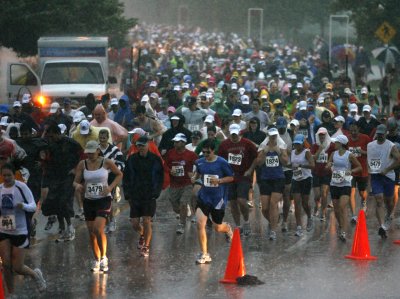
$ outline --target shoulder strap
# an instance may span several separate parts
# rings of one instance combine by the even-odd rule
[[[103,166],[105,160],[104,156],[103,158],[100,165],[99,169],[101,169]]]
[[[87,160],[85,159],[84,161],[85,169],[88,170],[87,164]]]
[[[28,204],[28,202],[22,189],[22,188],[17,185],[14,186],[18,189],[22,196],[24,201],[24,203]]]

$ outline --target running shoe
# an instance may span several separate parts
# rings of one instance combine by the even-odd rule
[[[303,231],[301,226],[297,226],[295,234],[295,236],[299,237],[303,236]]]
[[[243,226],[243,233],[245,236],[249,236],[251,233],[251,227],[249,222],[245,222]]]
[[[351,224],[356,224],[357,222],[357,216],[352,216],[351,220]]]
[[[197,221],[197,219],[195,215],[192,215],[191,221],[192,223],[196,223]]]
[[[213,225],[213,224],[210,218],[208,218],[206,224],[206,228],[211,230]]]
[[[75,229],[71,226],[67,229],[66,233],[66,237],[65,235],[64,241],[73,241],[75,238]]]
[[[387,231],[381,226],[378,231],[378,233],[381,237],[382,239],[386,239],[387,237]]]
[[[116,219],[114,218],[109,224],[109,232],[115,232],[117,227],[116,223]]]
[[[60,230],[59,233],[59,235],[56,240],[56,243],[64,242],[67,237],[67,230]]]
[[[47,284],[40,269],[37,268],[32,271],[34,271],[36,275],[35,280],[39,291],[41,292],[47,289]]]
[[[203,254],[205,253],[200,253],[196,259],[196,264],[207,264],[211,263],[212,260],[209,254],[207,253]]]
[[[290,206],[289,211],[289,213],[294,213],[295,209],[293,202]]]
[[[228,224],[227,223],[228,227],[228,232],[225,233],[225,237],[227,242],[230,243],[231,243],[231,241],[233,237],[233,234],[232,227]]]
[[[37,236],[36,235],[37,218],[36,220],[36,218],[33,218],[31,224],[30,236],[33,237]]]
[[[276,232],[274,231],[270,231],[269,236],[269,240],[273,240],[272,241],[276,240],[277,236],[276,237]]]
[[[321,216],[320,221],[322,222],[326,222],[326,216]]]
[[[341,232],[339,236],[339,238],[342,242],[346,242],[346,232]]]
[[[387,230],[390,228],[392,221],[392,217],[390,216],[386,216],[385,219],[384,225],[384,229]]]
[[[331,203],[330,202],[327,206],[327,208],[331,208],[332,209],[333,208],[333,204]]]
[[[54,216],[50,216],[49,215],[48,220],[45,226],[45,230],[51,230],[53,226],[56,221],[56,217]]]
[[[367,213],[367,205],[366,200],[362,200],[361,202],[361,206],[365,213],[366,211]]]
[[[149,247],[145,246],[143,246],[141,250],[140,255],[143,257],[149,257]]]
[[[143,245],[144,247],[145,242],[144,235],[141,235],[139,239],[137,248],[140,249],[142,249]]]
[[[104,231],[107,235],[110,231],[110,224],[107,224],[104,229]]]
[[[251,201],[247,201],[247,204],[249,208],[253,208],[254,206],[253,202]]]
[[[107,272],[109,270],[108,263],[108,259],[105,255],[100,261],[100,271]]]
[[[98,260],[94,260],[93,262],[92,260],[91,267],[91,271],[95,273],[100,271],[100,261]]]
[[[176,231],[177,234],[184,234],[185,229],[184,224],[180,224],[182,223],[178,224]]]
[[[282,225],[282,229],[281,227],[282,232],[287,232],[288,230],[288,226],[287,222],[283,222]]]
[[[307,223],[306,229],[308,233],[309,232],[313,229],[313,219],[312,217],[308,218]]]

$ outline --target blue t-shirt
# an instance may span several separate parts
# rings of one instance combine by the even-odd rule
[[[198,159],[195,163],[197,172],[202,175],[201,176],[203,184],[198,194],[198,198],[205,204],[213,206],[214,209],[224,209],[228,198],[228,193],[227,184],[219,184],[218,186],[214,186],[210,184],[210,179],[213,177],[220,179],[229,176],[233,176],[233,172],[230,166],[226,160],[221,157],[217,156],[216,160],[212,162],[208,162],[205,158]]]

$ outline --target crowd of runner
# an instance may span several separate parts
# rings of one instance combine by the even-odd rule
[[[296,224],[295,235],[299,237],[312,230],[315,221],[327,222],[327,210],[331,204],[338,223],[338,239],[346,241],[350,222],[357,223],[357,209],[367,209],[366,199],[370,191],[376,201],[377,233],[385,239],[396,209],[400,162],[399,145],[400,106],[394,105],[390,114],[386,86],[381,85],[380,95],[373,94],[367,85],[354,91],[351,80],[342,72],[330,71],[319,52],[321,48],[318,42],[308,51],[278,41],[266,50],[259,48],[250,40],[243,41],[237,35],[211,34],[166,27],[152,27],[151,35],[139,25],[132,33],[135,40],[136,68],[133,79],[134,85],[124,87],[125,93],[118,98],[107,94],[98,99],[89,93],[82,105],[68,98],[54,100],[47,111],[27,93],[10,106],[0,105],[0,148],[1,188],[0,251],[9,292],[13,292],[12,271],[35,278],[41,291],[47,286],[39,269],[32,270],[24,265],[24,248],[28,248],[30,237],[35,237],[38,212],[49,218],[44,230],[50,230],[56,222],[59,230],[58,242],[73,241],[75,236],[72,218],[77,217],[87,222],[93,254],[92,271],[108,271],[107,234],[117,229],[113,206],[123,195],[130,205],[130,217],[133,228],[138,234],[138,248],[141,256],[149,257],[152,234],[152,219],[155,214],[157,197],[166,196],[178,218],[176,233],[184,235],[189,208],[192,221],[197,223],[200,252],[195,263],[210,263],[212,259],[208,251],[206,227],[211,226],[218,232],[224,233],[229,243],[237,226],[245,237],[251,234],[250,209],[255,207],[253,195],[256,184],[260,191],[260,209],[268,224],[267,238],[273,241],[287,233],[289,212],[293,204]],[[225,209],[229,202],[233,224],[224,223]],[[308,220],[303,224],[303,210]]]

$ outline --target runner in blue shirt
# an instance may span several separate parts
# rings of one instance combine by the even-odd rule
[[[193,184],[200,176],[202,180],[202,185],[198,194],[196,214],[199,241],[202,253],[201,252],[196,260],[196,264],[201,264],[210,263],[212,260],[207,250],[206,222],[210,215],[215,231],[226,234],[227,242],[231,240],[233,234],[231,226],[227,223],[223,221],[227,201],[228,189],[226,184],[233,181],[233,172],[230,166],[226,160],[220,157],[215,154],[215,140],[207,139],[204,143],[202,150],[204,157],[196,161],[195,166],[195,173],[191,180]]]

